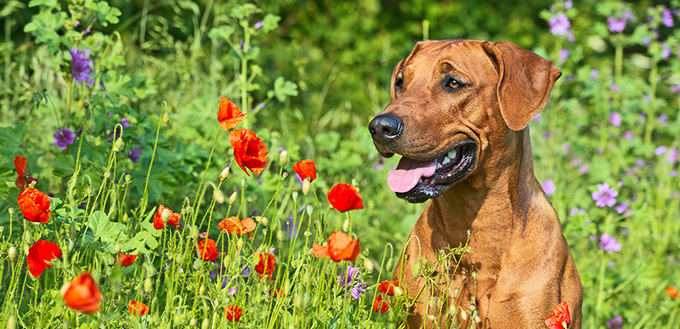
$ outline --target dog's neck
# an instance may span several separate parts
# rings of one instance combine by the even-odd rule
[[[504,253],[518,235],[522,236],[527,226],[527,214],[532,208],[532,202],[546,200],[534,175],[532,154],[528,128],[518,132],[508,131],[501,141],[489,146],[497,149],[489,149],[480,156],[480,162],[473,175],[453,186],[439,197],[431,202],[426,211],[434,212],[431,221],[442,220],[438,223],[429,223],[443,234],[448,235],[447,239],[438,240],[465,243],[467,236],[467,230],[471,230],[470,245],[473,249],[473,253],[487,259],[493,259]],[[493,159],[487,155],[496,155]]]

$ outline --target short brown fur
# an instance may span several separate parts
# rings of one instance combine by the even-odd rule
[[[505,41],[497,42],[461,40],[419,42],[410,54],[395,67],[392,79],[392,101],[381,114],[393,115],[404,121],[400,136],[389,143],[374,142],[378,151],[386,157],[397,153],[413,159],[432,159],[462,140],[473,140],[477,145],[477,160],[470,174],[431,201],[416,223],[404,254],[405,260],[396,267],[395,276],[407,294],[414,297],[425,283],[423,276],[413,278],[412,267],[420,254],[423,260],[435,263],[437,251],[466,244],[469,229],[471,252],[464,255],[456,273],[437,283],[442,291],[459,290],[455,305],[468,310],[474,294],[479,315],[478,328],[545,328],[544,320],[560,302],[566,301],[571,311],[571,328],[581,329],[582,286],[576,267],[561,229],[558,217],[534,175],[532,153],[527,124],[545,105],[553,85],[561,74],[554,64],[530,51]],[[453,299],[425,289],[408,319],[409,328],[434,327],[425,316],[425,306],[432,296],[438,296],[440,302],[451,303]],[[443,73],[454,74],[467,84],[466,88],[453,93],[442,90],[440,81]],[[460,328],[468,328],[470,319],[463,319],[458,311],[456,322]],[[403,78],[403,86],[399,93],[394,86],[395,78]],[[476,271],[476,295],[472,275]],[[428,313],[443,319],[443,314]]]

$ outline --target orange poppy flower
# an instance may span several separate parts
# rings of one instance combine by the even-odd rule
[[[213,261],[217,258],[218,254],[216,242],[213,240],[208,238],[199,242],[196,248],[199,257],[204,261]]]
[[[242,309],[241,308],[230,303],[227,308],[224,309],[224,314],[228,321],[239,321],[241,317],[242,313]]]
[[[567,328],[570,324],[570,313],[566,301],[559,304],[553,309],[553,313],[546,318],[545,323],[550,329],[562,329]]]
[[[382,293],[388,296],[393,296],[394,294],[394,288],[398,286],[398,281],[394,280],[394,281],[389,280],[385,280],[380,283],[378,287],[378,292]]]
[[[266,167],[268,160],[267,156],[268,152],[265,144],[260,138],[256,136],[254,132],[245,128],[235,130],[230,131],[230,141],[233,148],[236,162],[247,175],[250,176],[246,169],[247,166],[254,174],[260,174]]]
[[[130,314],[139,316],[148,314],[149,312],[149,307],[145,304],[141,302],[134,301],[130,301],[129,306],[129,310]]]
[[[48,223],[51,212],[49,209],[51,202],[50,198],[44,193],[34,188],[26,188],[19,194],[18,199],[19,206],[26,219],[32,222]]]
[[[14,161],[15,169],[18,176],[15,181],[15,186],[19,187],[19,188],[23,189],[27,187],[33,182],[37,182],[37,179],[29,177],[27,171],[26,172],[27,166],[27,160],[24,156],[16,155]]]
[[[222,231],[226,231],[230,233],[234,233],[238,236],[241,236],[247,233],[254,231],[257,225],[253,219],[249,218],[244,218],[243,220],[239,220],[238,217],[233,216],[221,221],[218,225],[218,229]]]
[[[359,240],[360,239],[352,240],[350,236],[343,232],[335,232],[328,237],[328,246],[323,246],[317,243],[313,243],[313,253],[316,257],[321,258],[329,256],[336,262],[344,260],[355,261],[361,250]]]
[[[247,114],[242,113],[238,107],[232,102],[227,99],[229,98],[221,97],[218,114],[218,120],[220,124],[221,128],[227,131],[237,126],[244,118]]]
[[[137,255],[129,255],[121,253],[117,256],[117,257],[114,263],[116,263],[120,262],[121,264],[121,266],[128,266],[132,264],[136,259],[139,256]]]
[[[39,240],[32,245],[29,249],[29,252],[27,256],[27,265],[30,273],[36,278],[41,275],[46,268],[53,267],[45,262],[62,257],[62,253],[58,245],[44,240]]]
[[[666,292],[671,298],[676,299],[680,297],[680,295],[675,287],[671,286],[666,289]]]
[[[359,209],[363,209],[363,202],[361,196],[357,190],[352,186],[348,184],[341,183],[337,184],[328,192],[327,197],[332,206],[336,209],[342,212],[350,210]]]
[[[269,296],[272,297],[285,297],[285,295],[282,288],[278,288],[274,289],[270,289],[269,292]]]
[[[90,313],[99,311],[99,303],[102,299],[102,295],[93,278],[89,272],[84,272],[77,276],[61,289],[61,295],[66,305],[74,310],[86,313]]]
[[[311,182],[315,180],[317,176],[316,173],[316,169],[314,161],[310,159],[300,161],[293,165],[293,169],[300,177],[303,180],[309,177]]]
[[[155,229],[159,230],[165,227],[166,222],[163,219],[163,215],[166,209],[168,211],[167,214],[168,218],[167,219],[167,224],[175,227],[179,227],[179,222],[181,219],[181,214],[175,213],[170,209],[161,205],[159,206],[153,220],[153,225]]]
[[[390,307],[390,303],[387,300],[383,299],[382,295],[378,293],[378,295],[375,299],[373,305],[373,311],[383,313],[388,311]]]
[[[262,252],[258,254],[259,259],[259,263],[255,265],[255,269],[261,280],[264,275],[272,277],[271,276],[275,269],[275,265],[274,265],[276,261],[275,257],[272,253],[268,252]]]

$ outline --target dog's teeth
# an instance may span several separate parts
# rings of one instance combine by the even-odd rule
[[[448,164],[451,160],[449,157],[444,157],[444,159],[443,159],[441,164],[444,165]]]
[[[456,157],[457,153],[457,149],[453,149],[448,152],[447,157],[452,159]]]
[[[436,166],[436,169],[439,169],[443,167],[443,165],[442,164],[438,162]]]

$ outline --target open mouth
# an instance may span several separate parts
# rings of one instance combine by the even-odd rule
[[[419,203],[438,196],[451,186],[466,177],[475,164],[477,155],[477,144],[468,140],[457,144],[445,153],[431,160],[421,161],[402,157],[396,169],[389,172],[388,177],[388,187],[396,193],[397,197],[404,199],[412,203]]]

